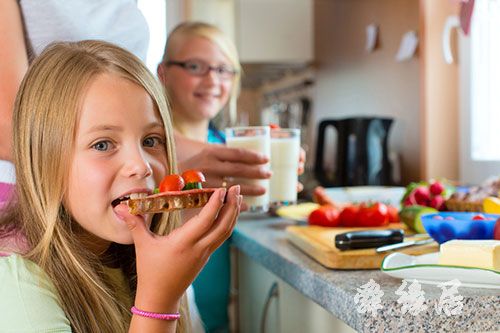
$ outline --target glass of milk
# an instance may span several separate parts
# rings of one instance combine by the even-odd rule
[[[234,148],[245,148],[262,154],[269,157],[271,153],[270,134],[270,126],[251,126],[249,127],[240,127],[226,128],[226,146]],[[242,179],[235,179],[236,183],[241,184],[258,185],[263,187],[266,189],[266,193],[260,196],[244,196],[243,200],[249,207],[249,212],[267,212],[269,207],[269,185],[270,183],[269,179]],[[264,167],[269,169],[269,163],[264,166]]]
[[[272,205],[287,205],[296,203],[297,199],[298,172],[300,148],[300,129],[271,129],[271,166],[272,176],[270,182],[270,201]]]

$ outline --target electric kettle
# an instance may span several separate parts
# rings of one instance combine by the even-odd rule
[[[315,166],[315,176],[322,186],[350,186],[373,185],[393,185],[391,167],[388,157],[388,139],[389,131],[393,122],[392,118],[364,117],[354,117],[342,119],[328,119],[321,121],[319,125]],[[336,169],[332,172],[328,172],[324,167],[326,130],[332,126],[337,132],[337,153],[334,162]]]

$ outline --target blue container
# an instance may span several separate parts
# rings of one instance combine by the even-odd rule
[[[440,213],[428,214],[421,216],[423,226],[429,235],[440,244],[453,239],[493,239],[493,232],[496,221],[500,216],[496,214],[489,214],[470,212],[438,212]],[[486,218],[486,220],[473,220],[473,217],[480,214]]]

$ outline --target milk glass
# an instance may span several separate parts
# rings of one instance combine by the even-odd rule
[[[270,128],[267,126],[253,126],[249,127],[240,127],[226,128],[226,146],[234,148],[245,148],[262,154],[268,157],[271,155],[270,132]],[[243,200],[249,207],[249,212],[264,212],[268,211],[270,198],[269,195],[269,179],[242,179],[235,179],[236,183],[241,184],[258,185],[263,187],[267,190],[265,194],[258,196],[243,196]],[[263,167],[269,169],[270,166],[268,163]]]
[[[272,205],[286,205],[296,203],[297,199],[298,172],[300,148],[300,129],[271,129],[271,164],[272,176],[270,182],[270,201]]]

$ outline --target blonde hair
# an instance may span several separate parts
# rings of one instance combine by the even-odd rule
[[[131,318],[129,309],[132,304],[121,304],[115,287],[106,275],[103,264],[97,256],[84,248],[81,240],[77,235],[79,229],[62,203],[67,186],[72,153],[74,148],[78,115],[86,89],[90,83],[98,74],[109,73],[122,77],[143,87],[152,99],[163,120],[166,133],[166,149],[169,172],[176,172],[176,167],[172,125],[165,97],[155,79],[137,57],[115,45],[99,41],[83,41],[72,43],[57,43],[50,46],[34,61],[22,83],[15,102],[14,119],[14,157],[17,179],[17,200],[7,216],[0,221],[0,230],[16,230],[25,236],[30,250],[24,256],[40,266],[50,278],[58,293],[60,303],[75,332],[126,332]],[[132,292],[130,301],[134,300],[136,285],[135,260],[133,245],[113,244],[110,250],[123,272]],[[180,217],[176,214],[156,215],[151,228],[154,233],[165,235],[178,225]],[[184,319],[178,324],[178,331],[188,330],[184,298],[181,309]]]
[[[203,22],[183,22],[175,27],[170,33],[166,43],[162,63],[166,63],[170,60],[174,60],[175,53],[181,40],[190,37],[200,37],[205,38],[216,45],[229,60],[231,65],[236,72],[233,78],[233,83],[228,104],[226,109],[227,113],[226,125],[234,125],[236,121],[237,105],[237,100],[239,93],[242,70],[236,47],[232,41],[220,29],[213,25]]]

